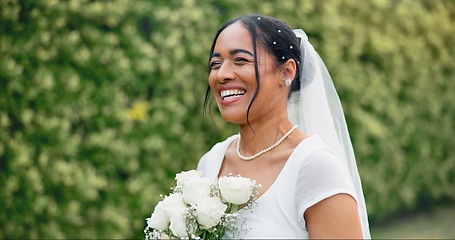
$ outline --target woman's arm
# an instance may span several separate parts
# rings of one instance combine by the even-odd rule
[[[325,199],[314,205],[306,210],[304,216],[309,234],[310,238],[322,238],[326,239],[337,238],[347,238],[351,239],[356,238],[358,239],[363,238],[360,221],[357,208],[357,204],[354,198],[347,194],[338,194]]]

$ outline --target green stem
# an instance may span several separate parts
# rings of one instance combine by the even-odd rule
[[[229,213],[234,213],[238,211],[239,207],[239,206],[234,204],[230,204],[231,206],[230,205],[230,209]]]

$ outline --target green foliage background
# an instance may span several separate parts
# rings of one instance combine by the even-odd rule
[[[212,114],[218,130],[216,137],[211,122],[205,123],[202,116],[202,103],[206,88],[206,64],[212,37],[218,26],[227,18],[253,12],[276,16],[295,28],[303,28],[329,68],[343,103],[357,157],[370,217],[372,224],[400,211],[411,211],[446,200],[455,201],[455,159],[453,139],[455,132],[455,60],[455,0],[372,0],[368,1],[346,0],[289,0],[285,1],[203,0],[122,0],[100,1],[78,0],[5,0],[0,2],[0,224],[0,238],[142,238],[145,223],[161,193],[168,193],[176,173],[196,167],[198,159],[215,141],[223,139],[236,131],[236,127],[222,122],[213,105]]]

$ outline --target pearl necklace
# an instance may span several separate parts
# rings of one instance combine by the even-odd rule
[[[269,147],[251,156],[247,157],[244,156],[240,154],[240,142],[241,136],[239,133],[239,138],[237,144],[237,154],[240,159],[247,161],[251,160],[258,157],[263,154],[271,150],[276,147],[292,133],[297,127],[297,125],[295,125],[282,137],[279,140]]]

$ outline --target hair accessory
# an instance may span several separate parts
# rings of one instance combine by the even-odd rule
[[[282,56],[283,61],[285,58],[285,56]]]
[[[290,78],[286,78],[285,83],[286,86],[290,86],[292,82]]]
[[[276,41],[274,41],[273,43],[275,46],[276,42]]]
[[[279,33],[281,33],[281,30],[278,30]]]
[[[333,82],[327,69],[323,61],[308,40],[308,37],[303,30],[298,29],[293,31],[300,40],[300,51],[302,62],[300,74],[300,91],[292,93],[288,101],[288,111],[291,122],[298,125],[301,130],[310,135],[317,135],[329,146],[336,152],[339,157],[339,161],[349,174],[353,182],[359,215],[363,233],[363,238],[367,239],[371,238],[368,225],[368,221],[364,197],[358,170],[352,145],[343,110]]]
[[[293,49],[293,46],[290,46],[290,49]]]
[[[261,17],[256,18],[259,20],[261,20]]]

